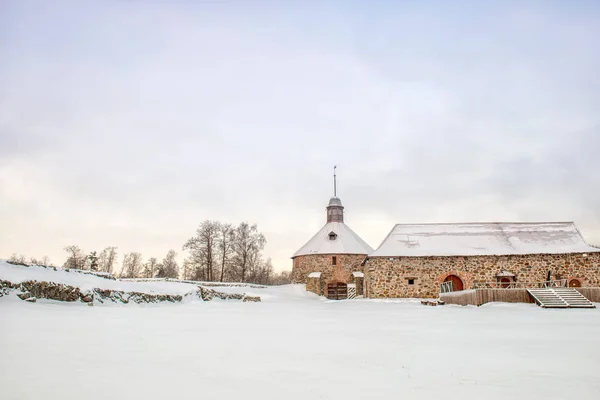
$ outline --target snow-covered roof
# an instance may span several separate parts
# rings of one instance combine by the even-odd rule
[[[364,273],[359,271],[356,271],[351,274],[355,277],[364,277]]]
[[[374,250],[343,222],[329,222],[322,227],[311,239],[294,254],[292,258],[302,255],[321,254],[369,254]],[[334,240],[330,240],[329,234],[333,232],[337,235]]]
[[[321,272],[310,272],[312,273],[308,274],[308,278],[320,278],[321,276]]]
[[[397,224],[384,240],[377,250],[368,255],[373,257],[414,256],[454,256],[532,254],[550,254],[573,253],[600,252],[600,249],[587,244],[573,222],[511,223],[448,223],[426,224]]]

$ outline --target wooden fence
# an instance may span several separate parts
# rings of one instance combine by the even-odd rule
[[[600,303],[600,288],[594,288],[574,288],[585,297],[592,302],[596,303]]]
[[[533,303],[534,301],[529,294],[526,289],[472,289],[458,292],[446,293],[441,293],[439,298],[447,304],[470,305],[475,305],[479,306],[486,303],[491,302],[525,303]]]
[[[479,306],[489,302],[528,303],[535,303],[534,299],[530,296],[526,289],[472,289],[462,291],[446,293],[440,293],[440,299],[447,304],[468,305],[475,305]],[[574,288],[578,291],[585,297],[591,301],[596,303],[600,302],[600,288]]]

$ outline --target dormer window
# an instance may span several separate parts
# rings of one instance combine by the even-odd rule
[[[328,236],[329,236],[329,240],[335,240],[337,238],[337,234],[336,233],[332,231],[333,232],[330,232]]]

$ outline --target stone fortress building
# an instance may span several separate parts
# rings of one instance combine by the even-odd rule
[[[334,172],[334,195],[326,208],[327,216],[326,224],[303,246],[293,255],[292,281],[296,283],[305,283],[308,290],[318,294],[337,299],[348,297],[348,285],[350,285],[350,296],[363,294],[363,263],[368,254],[373,252],[372,248],[344,223],[344,208],[341,201],[337,196],[336,180]]]
[[[344,223],[344,208],[336,193],[334,173],[334,194],[327,207],[327,224],[293,255],[292,280],[296,283],[305,283],[308,291],[334,299],[361,296],[372,298],[437,298],[443,282],[451,282],[451,291],[461,291],[465,289],[531,287],[537,283],[554,280],[563,280],[568,287],[600,287],[600,248],[589,245],[572,222],[510,223],[499,222],[481,223],[396,224],[378,248],[374,250]]]

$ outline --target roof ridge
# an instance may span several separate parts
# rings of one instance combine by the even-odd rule
[[[412,223],[396,223],[393,227],[402,226],[429,225],[486,225],[497,224],[495,225],[504,224],[539,225],[542,224],[574,224],[574,221],[542,221],[538,222],[526,221],[522,222],[506,221],[485,221],[481,222],[434,222]]]

